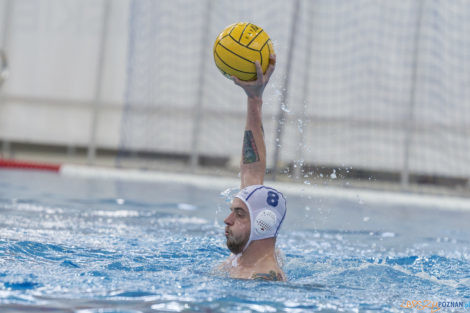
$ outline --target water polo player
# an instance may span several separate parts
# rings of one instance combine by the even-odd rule
[[[242,81],[235,77],[231,78],[247,93],[247,113],[242,152],[241,169],[241,191],[235,196],[230,208],[231,212],[224,221],[226,225],[225,232],[228,248],[232,253],[222,266],[233,278],[279,280],[285,280],[285,276],[276,259],[275,246],[276,237],[286,214],[286,201],[283,195],[275,189],[263,185],[266,166],[266,152],[262,122],[262,94],[275,68],[275,55],[270,55],[270,64],[264,75],[260,63],[256,62],[257,77],[256,81]]]

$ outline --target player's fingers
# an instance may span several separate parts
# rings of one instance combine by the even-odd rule
[[[274,71],[274,67],[270,65],[267,70],[265,74],[265,80],[267,81],[269,80],[271,76]]]
[[[265,74],[266,79],[269,80],[270,76],[271,76],[275,69],[276,57],[273,53],[272,55],[270,55],[269,65],[267,70]]]
[[[268,67],[268,68],[265,74],[266,79],[269,80],[269,79],[274,71],[275,67],[271,64]]]
[[[259,61],[255,61],[255,65],[257,74],[257,81],[261,81],[263,77],[263,72],[260,64]]]
[[[269,64],[275,66],[276,62],[276,56],[275,54],[271,54],[269,60]]]
[[[235,84],[240,86],[240,79],[235,76],[231,76],[231,78],[234,82]]]

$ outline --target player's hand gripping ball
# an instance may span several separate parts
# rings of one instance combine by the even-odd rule
[[[267,33],[261,28],[253,24],[240,22],[229,26],[220,33],[215,42],[213,51],[215,63],[219,70],[229,79],[233,76],[245,81],[256,80],[257,76],[256,72],[255,61],[259,61],[264,74],[269,66],[269,56],[274,53],[273,45]]]

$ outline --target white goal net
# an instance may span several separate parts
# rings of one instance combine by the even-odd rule
[[[349,168],[396,173],[408,180],[408,175],[426,175],[468,179],[470,171],[470,6],[468,1],[371,1],[367,0],[345,1],[284,1],[280,0],[200,1],[178,0],[166,1],[138,0],[131,3],[126,107],[122,125],[121,150],[125,152],[178,155],[201,157],[240,158],[246,105],[243,91],[220,74],[213,63],[212,48],[216,36],[228,25],[240,21],[249,21],[265,29],[273,41],[278,63],[270,85],[266,90],[263,109],[269,169],[275,167],[276,152],[280,165],[291,164]]]

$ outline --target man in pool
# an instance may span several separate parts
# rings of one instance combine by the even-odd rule
[[[266,150],[264,140],[264,132],[262,124],[262,98],[263,92],[275,68],[275,56],[271,55],[269,67],[263,75],[260,63],[256,62],[257,77],[256,81],[242,81],[235,77],[232,77],[236,85],[240,86],[247,95],[247,108],[246,123],[243,142],[241,166],[241,191],[235,196],[230,207],[231,213],[223,220],[226,225],[225,232],[227,246],[232,253],[228,259],[222,264],[222,268],[228,272],[232,278],[272,280],[286,280],[285,275],[277,262],[275,250],[276,236],[286,214],[286,201],[283,195],[273,188],[263,186],[263,182],[266,168]]]

